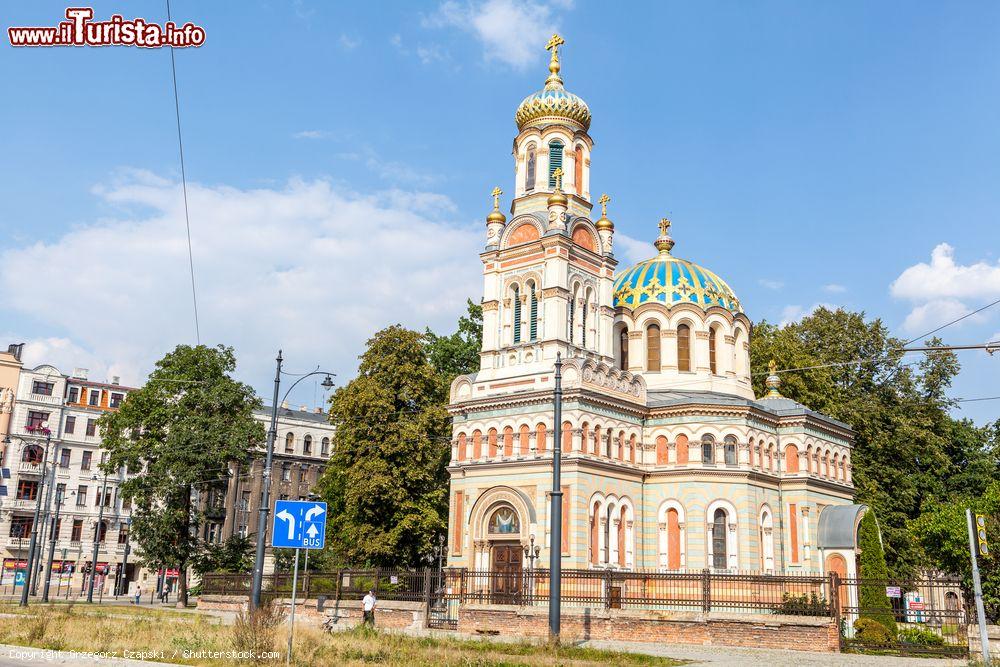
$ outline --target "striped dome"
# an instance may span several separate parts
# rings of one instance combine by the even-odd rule
[[[589,129],[591,121],[591,114],[588,106],[584,100],[576,95],[567,91],[560,85],[556,87],[547,87],[526,97],[519,106],[514,117],[519,130],[536,121],[546,119],[570,119],[582,125],[585,130]]]
[[[682,303],[690,303],[706,309],[716,305],[737,313],[742,312],[740,302],[733,291],[724,280],[710,270],[683,259],[661,252],[658,256],[635,265],[620,273],[616,278],[614,288],[614,305],[633,309],[643,304],[655,301],[662,303],[669,307]]]

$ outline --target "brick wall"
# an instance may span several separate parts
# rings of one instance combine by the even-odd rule
[[[756,647],[839,652],[839,635],[834,619],[772,615],[734,615],[722,613],[664,612],[573,608],[564,610],[561,625],[561,634],[564,640],[604,639],[641,642]],[[468,605],[460,607],[458,631],[529,637],[545,637],[548,633],[548,620],[546,607],[530,608],[501,605]]]

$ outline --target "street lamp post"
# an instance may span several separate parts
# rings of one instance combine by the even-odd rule
[[[19,606],[24,607],[28,606],[28,599],[30,591],[30,583],[32,579],[37,548],[41,502],[40,494],[41,487],[35,493],[35,508],[31,534],[29,542],[26,578],[22,588]],[[51,441],[51,431],[47,428],[47,422],[42,424],[46,434],[46,442],[42,460],[43,467],[40,484],[44,486],[48,451]]]
[[[120,575],[116,583],[117,592],[116,595],[121,595],[127,593],[127,584],[128,580],[127,573],[127,565],[130,552],[131,522],[131,517],[124,520],[127,530],[123,557]]]
[[[31,594],[36,596],[38,592],[38,577],[44,571],[42,564],[43,545],[45,540],[46,531],[49,527],[49,520],[51,513],[51,504],[54,492],[56,475],[57,461],[59,453],[59,448],[53,446],[53,454],[50,471],[46,472],[43,466],[43,476],[47,474],[51,477],[46,484],[45,493],[45,505],[42,516],[41,525],[41,534],[36,557],[38,562],[34,566],[33,571]],[[51,434],[48,434],[47,439],[51,439]]]
[[[107,491],[108,474],[105,470],[99,505],[99,514],[95,527],[91,571],[88,587],[87,602],[92,604],[93,600],[94,585],[97,573],[97,562],[99,551],[99,547],[102,536],[101,531],[103,520],[103,513]],[[91,479],[96,480],[98,476],[94,475]]]
[[[50,532],[49,551],[47,561],[47,575],[44,584],[42,601],[46,603],[49,602],[49,597],[50,587],[53,570],[54,555],[58,533],[60,511],[64,495],[62,491],[58,489],[56,491],[56,504],[53,522]]]
[[[270,425],[267,433],[265,461],[262,473],[262,492],[258,515],[258,524],[256,538],[256,548],[250,604],[252,609],[259,609],[262,584],[267,524],[270,501],[271,473],[273,458],[274,443],[276,438],[278,407],[299,382],[308,377],[322,374],[326,376],[321,385],[327,390],[334,385],[329,372],[317,370],[304,375],[289,387],[283,397],[279,402],[280,378],[283,359],[280,349],[276,361],[276,368]]]
[[[555,364],[554,391],[554,419],[553,428],[555,435],[552,451],[553,455],[553,470],[550,509],[550,583],[549,620],[550,640],[555,643],[559,643],[561,604],[561,556],[562,502],[561,479],[561,425],[562,419],[561,354],[557,353]]]

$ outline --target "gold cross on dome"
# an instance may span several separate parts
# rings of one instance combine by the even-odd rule
[[[492,193],[491,193],[494,199],[494,209],[499,211],[499,198],[503,193],[499,186],[498,186],[493,189]]]
[[[660,220],[659,227],[661,234],[667,234],[670,227],[672,223],[668,218],[665,217]]]
[[[602,207],[602,217],[606,217],[607,209],[607,205],[612,199],[606,194],[602,194],[598,201]]]
[[[561,36],[557,34],[553,34],[546,46],[546,50],[553,51],[553,57],[558,59],[558,55],[557,51],[559,46],[565,44],[565,40]]]
[[[553,171],[552,176],[555,181],[555,187],[557,190],[561,189],[562,177],[564,172],[561,167],[558,167]]]

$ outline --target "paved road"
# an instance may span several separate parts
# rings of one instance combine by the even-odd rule
[[[583,643],[586,646],[669,657],[694,661],[694,665],[706,665],[750,667],[901,667],[930,667],[967,665],[965,661],[955,660],[920,658],[907,658],[839,653],[824,653],[788,650],[658,644],[594,640]]]
[[[23,667],[27,665],[62,665],[66,667],[92,667],[97,664],[118,667],[150,667],[154,666],[162,667],[171,664],[163,662],[149,662],[118,657],[107,657],[91,654],[66,651],[53,651],[20,646],[0,645],[0,667]]]

